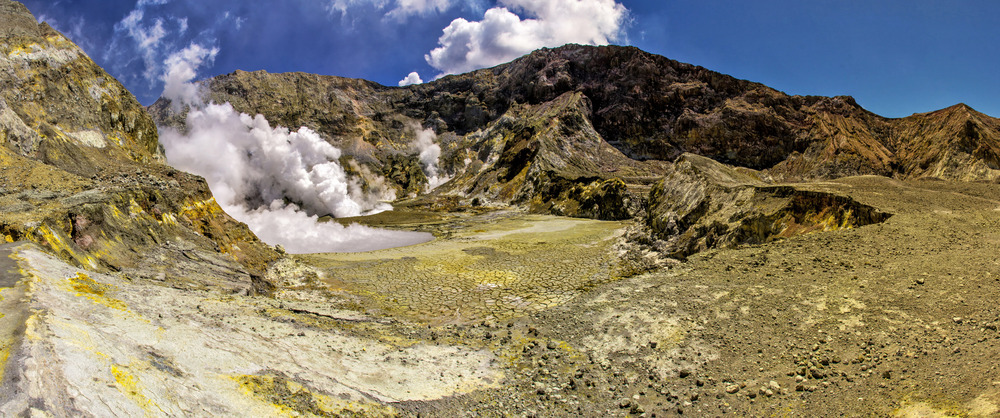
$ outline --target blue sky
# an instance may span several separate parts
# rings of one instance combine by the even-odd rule
[[[963,102],[989,115],[1000,116],[1000,24],[1000,2],[990,0],[940,1],[914,0],[875,1],[835,0],[330,0],[24,0],[33,13],[66,34],[148,105],[162,93],[169,60],[196,46],[207,52],[192,66],[198,79],[239,70],[298,71],[368,79],[394,86],[414,71],[426,82],[439,75],[497,64],[541,46],[557,46],[566,42],[628,45],[745,79],[760,82],[790,94],[853,95],[864,108],[891,118],[934,110]]]

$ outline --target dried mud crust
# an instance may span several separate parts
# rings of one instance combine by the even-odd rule
[[[617,279],[618,257],[613,248],[621,234],[624,223],[534,215],[488,214],[464,220],[464,227],[451,232],[449,238],[414,246],[364,253],[306,255],[297,258],[321,272],[318,278],[329,289],[342,289],[359,297],[370,312],[435,324],[462,323],[485,320],[499,321],[528,314],[564,303],[594,286]]]
[[[674,416],[749,416],[918,416],[932,414],[995,416],[1000,412],[1000,367],[995,359],[1000,350],[1000,265],[995,254],[1000,245],[1000,185],[927,181],[901,182],[883,178],[859,177],[802,186],[809,189],[837,192],[896,215],[883,224],[798,236],[768,244],[700,253],[679,267],[603,284],[563,304],[509,320],[430,327],[431,339],[488,347],[500,357],[506,379],[501,386],[439,400],[398,404],[401,410],[426,416]],[[409,290],[421,292],[419,281]]]

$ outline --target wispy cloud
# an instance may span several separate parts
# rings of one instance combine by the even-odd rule
[[[345,16],[351,8],[363,5],[370,5],[380,9],[384,8],[389,1],[390,0],[328,0],[327,10],[332,13],[339,13]]]
[[[439,39],[439,46],[425,56],[426,61],[433,67],[441,71],[441,75],[465,72],[506,62],[538,48],[560,46],[567,43],[577,43],[595,45],[607,44],[623,36],[623,25],[627,22],[628,9],[614,0],[501,0],[500,4],[507,7],[495,7],[486,11],[481,21],[471,21],[461,18],[453,20]],[[514,12],[519,12],[528,18],[523,18]]]
[[[39,23],[44,22],[58,31],[66,35],[82,48],[86,50],[92,49],[93,43],[91,39],[86,32],[87,22],[85,18],[77,16],[69,18],[65,20],[58,20],[51,16],[44,14],[39,14],[36,18]]]
[[[140,0],[132,10],[122,19],[114,25],[114,34],[105,54],[105,59],[121,56],[129,56],[123,53],[123,48],[134,49],[142,60],[144,69],[142,73],[144,78],[152,85],[158,80],[161,72],[161,44],[168,33],[164,23],[164,19],[159,17],[146,19],[146,6],[166,4],[166,0]],[[125,67],[132,59],[126,58]]]
[[[371,6],[377,9],[382,10],[389,9],[385,13],[385,18],[390,19],[403,20],[411,16],[427,14],[432,12],[443,13],[455,5],[456,0],[329,0],[327,8],[330,12],[339,13],[343,16],[346,16],[352,8],[360,6]]]
[[[242,17],[230,12],[219,13],[219,8],[231,7],[221,3],[214,7],[191,7],[195,2],[191,0],[138,0],[133,8],[114,24],[110,40],[105,44],[103,59],[107,66],[133,88],[146,85],[133,92],[146,96],[160,92],[161,86],[164,93],[190,98],[195,93],[186,91],[187,80],[173,78],[181,75],[194,77],[193,71],[180,71],[168,65],[183,66],[194,58],[193,54],[200,54],[204,63],[212,64],[219,51],[217,44],[217,35],[226,31],[238,31],[243,21]],[[193,45],[204,49],[192,49]],[[182,100],[183,104],[191,100]],[[195,67],[203,63],[199,61]]]
[[[388,12],[386,16],[390,18],[402,19],[412,15],[418,15],[433,12],[443,13],[452,6],[452,0],[396,0],[396,7]]]

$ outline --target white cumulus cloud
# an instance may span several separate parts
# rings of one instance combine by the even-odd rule
[[[398,85],[401,87],[415,84],[419,84],[424,83],[417,72],[411,72],[403,79],[398,82]]]
[[[461,18],[453,20],[439,39],[439,46],[425,56],[426,61],[444,75],[460,73],[497,65],[511,60],[541,47],[555,47],[570,43],[602,45],[619,38],[629,10],[615,0],[500,0],[501,7],[495,7],[486,11],[481,21],[471,21]],[[514,12],[522,13],[526,18],[520,16]]]

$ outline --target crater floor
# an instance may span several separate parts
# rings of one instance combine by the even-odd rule
[[[620,234],[623,223],[543,216],[521,216],[507,217],[481,216],[467,220],[465,226],[451,233],[448,238],[414,246],[362,253],[305,255],[297,259],[318,269],[324,283],[364,298],[366,306],[379,308],[389,313],[413,320],[435,324],[462,323],[485,319],[504,320],[564,303],[586,290],[613,279],[617,255],[612,248]]]
[[[619,259],[627,223],[505,213],[421,215],[420,228],[438,232],[438,240],[409,247],[365,253],[296,256],[282,259],[267,274],[277,287],[274,297],[249,296],[217,290],[158,285],[124,275],[88,273],[47,255],[30,244],[7,244],[0,270],[0,362],[5,377],[0,413],[36,408],[69,414],[206,416],[219,414],[409,416],[632,416],[806,415],[995,416],[1000,412],[1000,307],[994,302],[1000,298],[1000,185],[858,177],[796,187],[839,193],[894,215],[882,224],[802,235],[759,245],[704,251],[678,265],[624,278]]]

